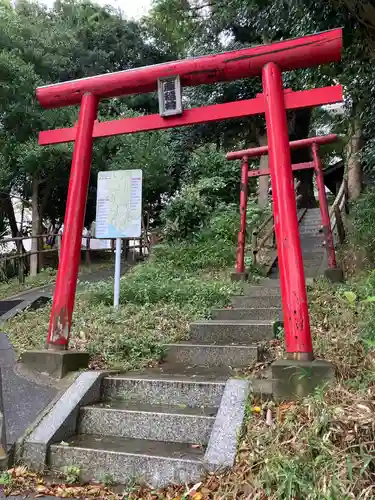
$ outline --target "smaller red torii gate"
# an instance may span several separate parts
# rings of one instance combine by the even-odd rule
[[[292,170],[294,171],[313,168],[315,172],[318,191],[320,212],[321,212],[323,235],[324,233],[329,268],[333,269],[337,267],[336,257],[332,232],[329,214],[329,209],[325,189],[323,167],[321,159],[319,155],[319,146],[335,142],[338,138],[336,134],[308,138],[289,142],[290,149],[299,149],[305,147],[311,147],[313,159],[313,162],[306,162],[292,165]],[[236,263],[236,272],[242,275],[245,271],[246,222],[247,203],[248,197],[248,178],[270,175],[270,169],[256,170],[249,170],[248,162],[250,158],[254,158],[268,154],[268,146],[248,149],[235,152],[231,152],[226,155],[227,160],[241,160],[241,177],[240,200],[240,228],[238,236],[238,241]],[[293,228],[289,227],[289,231],[296,230],[293,218],[288,223],[293,224]]]

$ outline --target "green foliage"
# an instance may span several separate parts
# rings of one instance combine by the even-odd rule
[[[99,479],[106,487],[110,487],[115,485],[115,482],[112,474],[110,473],[104,473]]]
[[[228,302],[230,296],[234,289],[232,285],[220,278],[204,280],[201,276],[186,272],[173,268],[166,268],[165,263],[150,262],[136,268],[127,276],[121,280],[120,299],[121,304],[136,304],[141,305],[165,303],[183,308],[187,307],[206,314],[213,305],[223,305]],[[112,283],[107,284],[103,283],[92,287],[92,298],[94,302],[110,305],[113,301],[113,288]]]
[[[375,212],[375,188],[371,188],[360,197],[355,204],[352,205],[353,229],[351,236],[354,242],[366,250],[367,255],[372,262],[375,258],[375,234],[374,230]]]
[[[63,472],[65,480],[68,484],[74,484],[79,482],[79,478],[80,476],[81,470],[79,467],[72,465],[68,466],[63,467]]]
[[[170,263],[177,268],[181,268],[185,270],[192,271],[196,269],[221,269],[230,266],[235,260],[236,243],[238,235],[239,223],[239,213],[237,205],[229,205],[219,204],[212,214],[202,213],[202,217],[205,223],[202,229],[197,232],[192,231],[183,241],[185,233],[180,236],[178,232],[172,233],[167,219],[166,224],[166,231],[167,235],[173,235],[181,241],[174,241],[173,244],[168,243],[155,248],[155,256],[159,262]],[[253,202],[249,202],[247,216],[247,234],[250,235],[252,230],[260,220],[261,214],[259,209]],[[203,220],[199,223],[203,224]]]
[[[108,336],[98,337],[94,343],[89,343],[87,351],[95,358],[99,351],[102,357],[109,366],[116,367],[123,369],[127,369],[136,368],[154,360],[161,360],[163,356],[163,348],[159,338],[155,338],[155,333],[150,330],[139,336],[128,336],[123,332],[120,334]]]
[[[152,6],[150,13],[144,21],[147,29],[150,34],[157,39],[159,45],[166,54],[171,55],[176,58],[181,57],[186,57],[189,48],[195,37],[199,24],[199,13],[190,11],[190,0],[154,0]]]
[[[193,234],[200,229],[212,211],[212,207],[208,206],[205,198],[198,185],[184,185],[168,202],[161,213],[161,221],[163,225],[163,234],[167,240],[185,239]]]
[[[41,130],[73,125],[77,117],[77,109],[42,110],[34,97],[36,87],[40,85],[161,62],[164,57],[145,35],[143,27],[138,23],[126,20],[119,10],[101,6],[90,1],[70,0],[57,1],[50,10],[32,0],[21,0],[12,7],[3,1],[0,5],[0,75],[2,83],[0,90],[0,107],[2,122],[0,134],[1,159],[0,187],[8,192],[12,189],[17,194],[22,188],[30,197],[32,180],[37,180],[39,187],[40,215],[54,222],[61,221],[64,215],[72,149],[71,144],[41,149],[37,144],[37,133]],[[108,148],[106,142],[95,144],[93,158],[93,173],[86,214],[87,224],[94,218],[95,181],[97,169],[109,169],[122,141],[116,137]],[[146,207],[167,190],[153,169],[152,176],[157,194],[146,190]],[[101,103],[100,116],[120,116],[122,112],[111,101]],[[165,161],[158,162],[159,172],[164,169],[164,175],[172,187],[175,180],[171,174],[167,160],[171,160],[171,155],[164,154]],[[139,146],[133,141],[136,153],[130,156],[129,161],[134,161],[133,166],[147,166],[147,158],[140,158],[138,153],[144,145],[144,140]],[[145,96],[141,104],[142,112],[155,106],[155,96]],[[147,146],[157,154],[157,145],[161,143],[160,136],[153,144],[146,144],[144,153],[147,157]],[[139,110],[140,102],[134,103]]]
[[[225,152],[208,145],[197,150],[190,156],[189,161],[184,173],[184,182],[181,188],[168,200],[161,213],[161,220],[163,224],[163,234],[168,241],[191,239],[200,233],[198,237],[200,241],[208,238],[217,240],[223,236],[225,241],[229,237],[231,241],[238,230],[238,210],[234,204],[238,204],[239,194],[239,165],[235,162],[228,162],[225,158]],[[249,206],[249,217],[251,226],[253,216],[258,217],[259,213],[250,201]],[[214,234],[221,224],[223,226],[220,234]]]
[[[10,473],[6,471],[4,471],[0,473],[0,486],[11,486],[13,481],[12,477]]]
[[[355,303],[357,299],[357,295],[353,292],[349,290],[350,291],[347,291],[343,292],[343,294],[347,300],[349,304],[353,304]]]
[[[97,155],[100,164],[97,170],[124,170],[138,168],[142,169],[143,177],[142,193],[143,197],[143,209],[155,219],[160,211],[162,200],[172,195],[178,185],[180,172],[180,163],[181,152],[178,144],[172,132],[164,131],[155,131],[150,133],[130,134],[105,140],[98,144]],[[114,106],[117,115],[124,117],[134,117],[142,115],[120,102]],[[100,115],[102,120],[113,120],[112,111]],[[104,157],[105,162],[99,160],[100,156]],[[107,157],[110,157],[110,163],[108,163]]]

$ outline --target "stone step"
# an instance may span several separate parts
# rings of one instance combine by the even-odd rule
[[[326,253],[325,245],[321,244],[322,245],[311,247],[309,247],[304,250],[303,253],[306,253],[316,255],[325,255]]]
[[[213,319],[218,320],[245,320],[249,319],[256,320],[278,320],[282,317],[282,313],[280,308],[272,307],[264,307],[262,308],[241,308],[215,309],[212,311],[212,315]]]
[[[321,213],[319,209],[317,211],[309,209],[304,215],[302,219],[302,221],[303,221],[310,218],[317,218],[321,220]]]
[[[317,277],[321,274],[320,271],[320,266],[318,267],[309,267],[305,268],[305,277],[308,278],[313,278]]]
[[[322,225],[322,222],[320,217],[318,218],[312,217],[310,217],[306,219],[303,219],[299,225],[299,227],[311,226],[313,225],[319,227],[323,226]]]
[[[314,224],[310,224],[302,226],[299,227],[299,231],[301,235],[304,235],[310,232],[311,232],[322,235],[322,228],[320,225]]]
[[[304,214],[303,221],[305,218],[312,217],[321,217],[321,215],[320,208],[318,207],[317,208],[313,208],[306,210],[308,211]]]
[[[325,244],[325,240],[323,235],[321,234],[323,233],[318,233],[314,235],[308,234],[302,234],[300,240],[302,245],[308,245],[312,247]]]
[[[280,294],[280,287],[276,285],[272,285],[271,287],[266,286],[252,285],[244,285],[243,291],[246,296],[252,297],[275,296],[279,296]]]
[[[308,234],[304,234],[302,235],[302,239],[309,238],[314,238],[323,240],[324,238],[324,233],[321,231],[320,230],[316,236],[309,236]],[[313,228],[309,227],[305,228],[308,229],[319,229],[320,226],[314,226]],[[300,229],[304,229],[303,225],[302,227],[301,225]]]
[[[322,247],[324,246],[324,239],[320,238],[320,233],[316,233],[315,235],[309,234],[311,233],[307,233],[302,235],[301,236],[301,241],[300,239],[301,247],[305,250],[309,250],[313,248]]]
[[[242,345],[213,345],[209,343],[202,343],[196,344],[185,342],[177,344],[169,344],[165,345],[166,351],[166,361],[172,363],[177,363],[208,367],[224,367],[229,366],[234,368],[245,367],[249,366],[260,359],[261,350],[258,346]]]
[[[61,470],[65,467],[73,464],[81,470],[81,480],[85,482],[94,481],[100,481],[108,474],[115,483],[125,484],[131,481],[146,483],[153,487],[162,487],[170,483],[181,484],[198,481],[204,472],[203,460],[205,449],[186,443],[175,443],[95,435],[79,435],[72,438],[65,444],[54,444],[50,446],[48,461],[50,467],[54,470]]]
[[[229,376],[229,372],[222,373],[213,371],[212,374],[206,374],[204,370],[186,370],[187,373],[179,374],[173,365],[165,365],[165,373],[161,369],[148,370],[142,373],[126,374],[121,376],[105,377],[102,386],[102,400],[116,399],[136,401],[140,403],[184,405],[193,407],[206,406],[219,406],[225,387],[225,381]]]
[[[189,407],[185,405],[153,405],[145,403],[136,403],[129,401],[116,401],[105,402],[90,406],[81,407],[78,434],[98,434],[108,436],[116,436],[149,440],[198,444],[207,445],[218,409],[217,407]]]
[[[313,252],[303,252],[302,255],[303,261],[313,262],[317,263],[322,261],[326,253],[324,252],[319,253]]]
[[[281,307],[281,297],[280,293],[272,295],[256,296],[234,296],[232,300],[233,306],[236,308],[255,308],[259,307],[263,308],[272,307]]]
[[[254,284],[255,285],[270,288],[279,287],[280,285],[280,280],[278,279],[262,278],[259,282]],[[251,286],[250,284],[247,286]]]
[[[324,240],[313,237],[314,238],[306,237],[302,239],[301,240],[301,245],[302,251],[312,251],[317,249],[321,250],[325,248],[325,244]]]
[[[269,340],[273,338],[273,325],[272,321],[266,320],[208,320],[204,321],[198,321],[190,324],[190,341],[198,344],[202,342],[205,343],[219,344],[223,345],[235,343],[246,344],[251,344],[256,342]]]
[[[322,224],[321,217],[314,217],[312,216],[305,219],[305,218],[300,222],[299,227],[303,227],[307,225],[312,225],[314,224],[318,226],[320,225],[321,226]]]
[[[321,232],[317,226],[314,226],[310,227],[301,227],[299,231],[299,232],[301,236],[310,235],[317,235],[321,234]]]
[[[314,269],[318,271],[325,268],[324,260],[323,258],[319,261],[305,261],[304,263],[304,267],[305,271],[310,269]]]
[[[306,213],[302,219],[301,220],[302,225],[306,220],[315,219],[321,222],[321,213],[319,212],[317,213]]]

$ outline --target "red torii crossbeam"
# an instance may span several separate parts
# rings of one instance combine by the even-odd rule
[[[190,125],[263,113],[266,117],[271,176],[274,187],[273,191],[276,226],[276,237],[279,248],[286,246],[278,253],[282,268],[280,276],[288,357],[295,359],[312,359],[313,355],[304,274],[297,222],[293,224],[286,222],[297,218],[293,186],[286,117],[286,110],[323,105],[342,101],[342,90],[340,86],[296,92],[283,91],[281,72],[301,68],[305,68],[340,60],[342,47],[342,28],[325,32],[257,47],[168,63],[50,85],[38,88],[36,94],[41,105],[48,109],[79,104],[80,108],[77,126],[72,128],[41,132],[39,142],[44,145],[75,141],[64,226],[64,232],[47,342],[48,347],[54,349],[66,349],[68,344],[80,257],[80,243],[83,226],[93,142],[93,138]],[[95,121],[100,99],[155,91],[160,78],[179,77],[182,87],[228,81],[261,75],[263,83],[263,93],[254,99],[183,111],[182,116],[166,117],[154,115],[100,123]],[[286,227],[293,228],[286,245],[281,244]],[[290,271],[292,266],[294,270],[292,277]]]
[[[313,161],[296,164],[292,164],[292,171],[308,169],[314,168],[316,176],[323,232],[325,237],[328,265],[329,269],[335,269],[337,265],[329,213],[328,203],[325,190],[323,167],[319,154],[319,146],[336,142],[338,138],[336,134],[330,134],[330,135],[314,137],[289,142],[290,149],[299,149],[305,147],[311,147],[312,151]],[[226,156],[227,160],[241,160],[241,182],[240,205],[240,228],[238,236],[238,241],[236,263],[236,269],[237,273],[241,274],[245,272],[246,221],[248,190],[248,177],[256,177],[270,175],[270,169],[254,170],[249,170],[248,162],[249,158],[254,158],[268,154],[268,146],[261,146],[263,147],[254,148],[228,153]]]
[[[248,177],[259,177],[266,176],[270,175],[270,169],[266,168],[266,169],[249,170],[248,173]],[[314,168],[314,162],[302,162],[304,163],[292,164],[292,171],[311,169]]]
[[[164,118],[157,114],[101,122],[95,121],[92,136],[94,138],[104,137],[157,130],[194,125],[204,122],[222,121],[232,118],[240,118],[265,113],[265,103],[263,94],[259,94],[256,98],[247,100],[226,103],[198,108],[188,109],[180,116]],[[291,110],[341,102],[343,98],[343,90],[341,85],[294,92],[289,89],[284,91],[286,109]],[[77,132],[77,127],[73,127],[39,132],[39,145],[48,145],[75,141]]]

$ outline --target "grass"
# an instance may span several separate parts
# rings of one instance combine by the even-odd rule
[[[243,430],[239,442],[239,449],[235,466],[226,473],[210,475],[188,495],[191,485],[173,486],[155,491],[143,487],[130,489],[123,497],[132,500],[179,499],[270,499],[302,500],[371,499],[375,497],[375,271],[337,287],[323,280],[315,284],[309,293],[312,332],[316,357],[323,357],[337,366],[338,381],[332,388],[320,388],[312,396],[296,402],[274,402],[251,397]],[[146,264],[137,267],[121,280],[121,308],[115,313],[112,308],[112,283],[93,285],[78,297],[72,336],[73,346],[79,349],[89,348],[93,355],[93,366],[119,366],[125,369],[148,365],[163,357],[162,343],[185,338],[190,320],[207,315],[212,305],[224,305],[236,289],[229,281],[222,259],[211,259],[210,255],[199,253],[200,242],[192,241],[185,246],[178,244],[175,254],[171,245],[161,247]],[[31,347],[25,333],[33,330],[35,347],[43,343],[50,311],[46,308],[41,311],[27,313],[10,323],[8,328],[12,340],[20,350]],[[273,340],[270,352],[274,359],[283,353],[282,341]],[[108,490],[103,498],[116,498]],[[174,264],[166,267],[169,260]]]
[[[338,370],[338,384],[329,390],[320,389],[310,397],[295,403],[253,402],[262,406],[262,413],[252,413],[247,421],[236,465],[232,472],[220,478],[217,498],[318,499],[357,498],[374,498],[375,461],[375,361],[373,341],[375,337],[375,312],[373,303],[365,300],[374,293],[374,275],[370,274],[365,280],[337,288],[325,281],[319,282],[310,292],[311,323],[316,357],[323,357],[336,365]],[[265,418],[266,412],[270,407],[273,417],[273,426],[267,426]]]
[[[158,362],[163,356],[163,344],[186,338],[189,323],[196,319],[207,317],[213,307],[219,307],[229,304],[231,296],[240,290],[239,285],[231,284],[229,266],[234,266],[238,220],[237,208],[230,207],[223,212],[214,215],[206,227],[186,241],[176,241],[155,247],[150,258],[144,263],[135,267],[121,278],[119,310],[113,311],[113,281],[91,284],[78,291],[71,334],[71,347],[80,350],[88,350],[91,354],[91,367],[96,368],[116,368],[125,370],[145,366]],[[18,352],[43,346],[48,326],[50,305],[36,311],[27,311],[7,323],[7,332],[11,341]],[[33,334],[31,341],[28,334],[31,330]]]
[[[319,389],[313,396],[297,402],[281,403],[254,398],[249,401],[249,410],[240,441],[236,464],[231,470],[220,475],[209,475],[197,489],[195,494],[197,499],[305,499],[320,500],[344,498],[370,499],[375,497],[375,306],[372,298],[375,294],[375,273],[337,288],[322,279],[309,291],[312,330],[316,355],[333,362],[338,367],[338,383],[329,390]],[[111,301],[111,284],[94,285],[88,292],[80,294],[77,304],[73,334],[73,346],[78,348],[89,347],[94,355],[93,362],[100,366],[117,366],[132,368],[153,363],[162,355],[161,343],[186,336],[189,322],[198,314],[203,315],[218,298],[224,303],[234,291],[224,272],[212,271],[197,283],[189,273],[181,275],[179,281],[175,275],[166,289],[162,286],[165,278],[164,271],[152,260],[147,264],[136,268],[122,280],[122,305],[118,313],[102,301]],[[42,320],[38,312],[28,312],[21,320],[12,324],[12,340],[24,338],[21,344],[30,341],[23,332],[32,330],[39,332],[39,344],[43,341],[48,318],[48,309],[44,308]],[[187,493],[191,486],[172,486],[155,492],[144,487],[132,489],[124,496],[130,500],[141,498],[145,500],[195,498]],[[185,287],[191,291],[192,298],[185,304]],[[266,419],[267,411],[272,413],[272,426],[268,425]],[[282,347],[272,351],[276,357],[282,354]],[[105,498],[118,498],[108,490]],[[147,286],[141,287],[146,282],[145,274],[150,278]]]
[[[224,306],[230,302],[230,297],[240,288],[230,282],[228,270],[222,268],[222,260],[218,260],[207,269],[203,269],[194,263],[194,257],[200,260],[209,246],[196,243],[201,249],[200,253],[195,246],[191,253],[190,268],[186,265],[181,266],[177,260],[168,267],[163,251],[170,255],[171,251],[170,245],[164,245],[145,263],[137,266],[121,278],[120,297],[120,306],[118,310],[113,310],[113,281],[92,284],[79,291],[76,302],[71,335],[71,348],[79,350],[88,350],[91,354],[91,368],[113,368],[125,370],[147,366],[158,362],[163,356],[163,344],[180,340],[186,338],[190,322],[196,319],[206,317],[214,306]],[[27,311],[7,322],[7,332],[11,341],[18,353],[29,349],[38,348],[44,345],[48,324],[51,305],[35,311]],[[31,341],[28,332],[33,331]],[[223,246],[223,253],[227,252],[227,248]],[[232,259],[234,259],[234,251],[232,247]]]
[[[5,282],[0,282],[0,299],[4,299],[21,293],[28,290],[53,283],[56,277],[56,270],[51,268],[43,269],[38,275],[34,277],[28,276],[25,277],[25,282],[22,286],[19,282],[18,278],[13,278]]]
[[[278,402],[252,398],[249,402],[246,420],[239,443],[239,449],[235,466],[221,475],[208,475],[191,496],[186,493],[191,486],[173,486],[155,491],[145,488],[140,488],[124,497],[130,500],[178,499],[189,498],[205,499],[226,500],[233,499],[302,500],[371,499],[375,497],[375,305],[369,298],[375,296],[375,272],[362,279],[338,288],[323,280],[317,283],[309,293],[312,330],[317,357],[325,357],[338,367],[338,380],[335,387],[318,389],[312,396],[296,402]],[[284,349],[272,349],[274,355],[281,356]],[[267,413],[272,414],[272,423],[267,422]]]
[[[49,285],[55,282],[57,270],[52,268],[41,269],[41,271],[36,277],[26,276],[24,284],[20,284],[18,278],[13,278],[6,281],[0,282],[0,300],[20,294],[31,289]],[[89,266],[82,264],[80,268],[80,273],[86,276],[99,270],[114,266],[113,262],[99,262],[97,263],[93,263]]]

